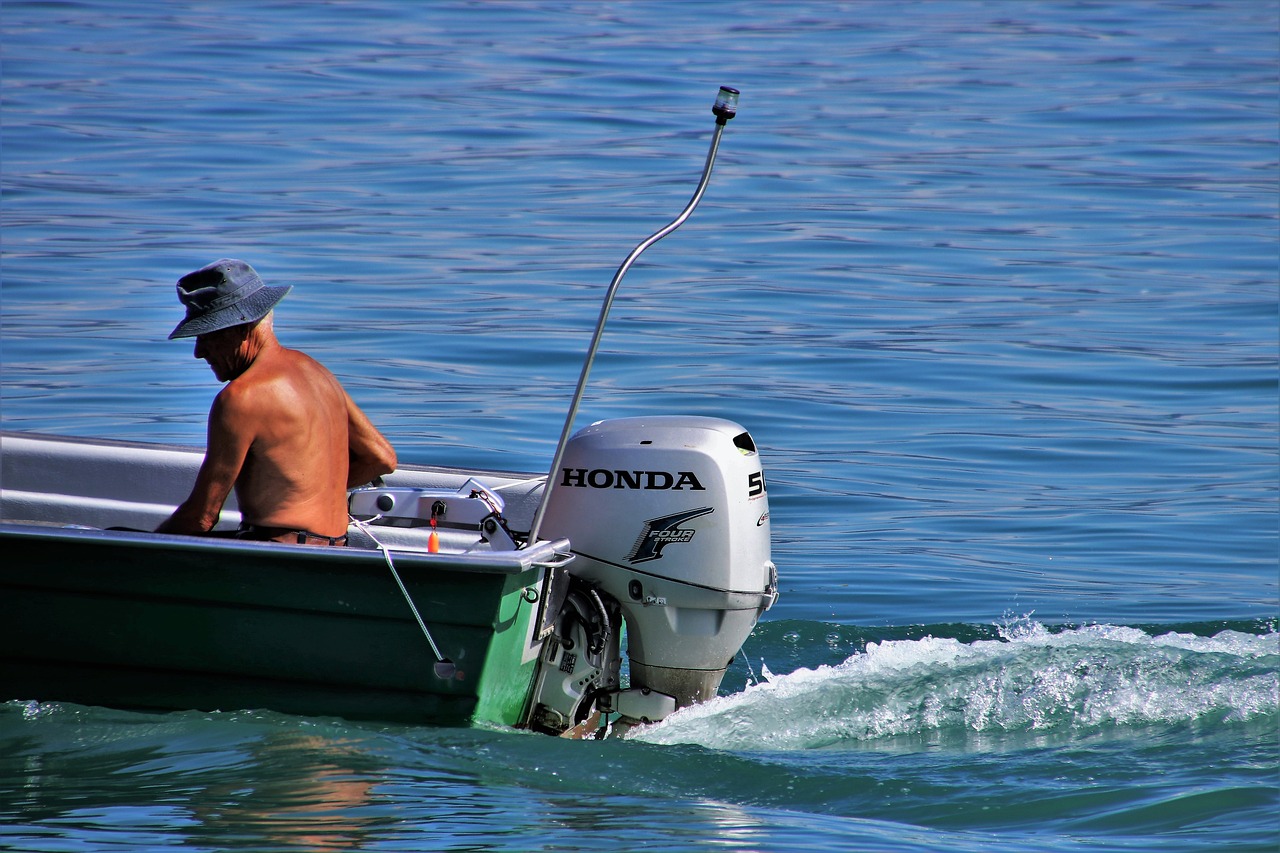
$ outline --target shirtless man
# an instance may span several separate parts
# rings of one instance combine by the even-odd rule
[[[326,368],[309,356],[281,345],[273,332],[271,310],[292,286],[266,287],[253,269],[241,260],[221,259],[180,279],[176,288],[188,315],[168,337],[196,337],[194,356],[206,360],[219,381],[227,383],[214,400],[209,416],[206,453],[190,495],[156,531],[164,533],[206,534],[211,531],[233,486],[243,521],[237,538],[315,545],[344,545],[348,521],[346,490],[396,469],[396,452]]]

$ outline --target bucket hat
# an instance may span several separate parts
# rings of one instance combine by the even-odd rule
[[[180,278],[177,283],[178,300],[186,307],[186,318],[168,335],[169,339],[198,336],[230,327],[262,320],[293,286],[266,286],[253,268],[244,261],[223,258]]]

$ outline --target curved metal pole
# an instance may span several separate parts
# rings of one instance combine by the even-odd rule
[[[556,473],[559,469],[605,326],[614,297],[624,275],[641,253],[684,223],[699,203],[709,182],[724,126],[736,114],[737,90],[722,87],[712,112],[717,116],[715,129],[699,183],[691,199],[682,212],[672,221],[637,245],[618,268],[607,290],[596,326],[560,436],[540,502],[529,531],[526,548],[535,544],[554,483]]]

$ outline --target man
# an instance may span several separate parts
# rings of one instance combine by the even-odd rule
[[[186,316],[168,338],[196,337],[194,356],[206,360],[219,380],[227,383],[214,400],[209,416],[206,453],[190,495],[156,531],[164,533],[205,534],[211,531],[233,486],[242,518],[238,538],[316,545],[344,545],[348,521],[346,490],[396,469],[396,452],[326,368],[309,356],[281,345],[274,335],[271,311],[292,286],[267,287],[247,262],[224,258],[181,278],[176,285],[179,299],[186,307]]]

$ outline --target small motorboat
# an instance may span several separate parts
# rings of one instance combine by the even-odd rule
[[[0,700],[54,701],[150,711],[267,709],[294,714],[453,725],[488,724],[578,737],[658,719],[716,694],[727,667],[758,620],[777,598],[766,485],[758,449],[747,429],[724,419],[675,415],[618,419],[571,429],[614,292],[638,253],[683,223],[703,194],[725,121],[735,112],[737,92],[725,87],[716,101],[717,126],[698,190],[680,217],[635,248],[614,276],[549,473],[531,474],[404,465],[380,483],[350,491],[348,546],[334,548],[150,533],[186,497],[204,455],[196,448],[6,432],[0,442]],[[240,520],[232,497],[217,528],[235,530]]]

